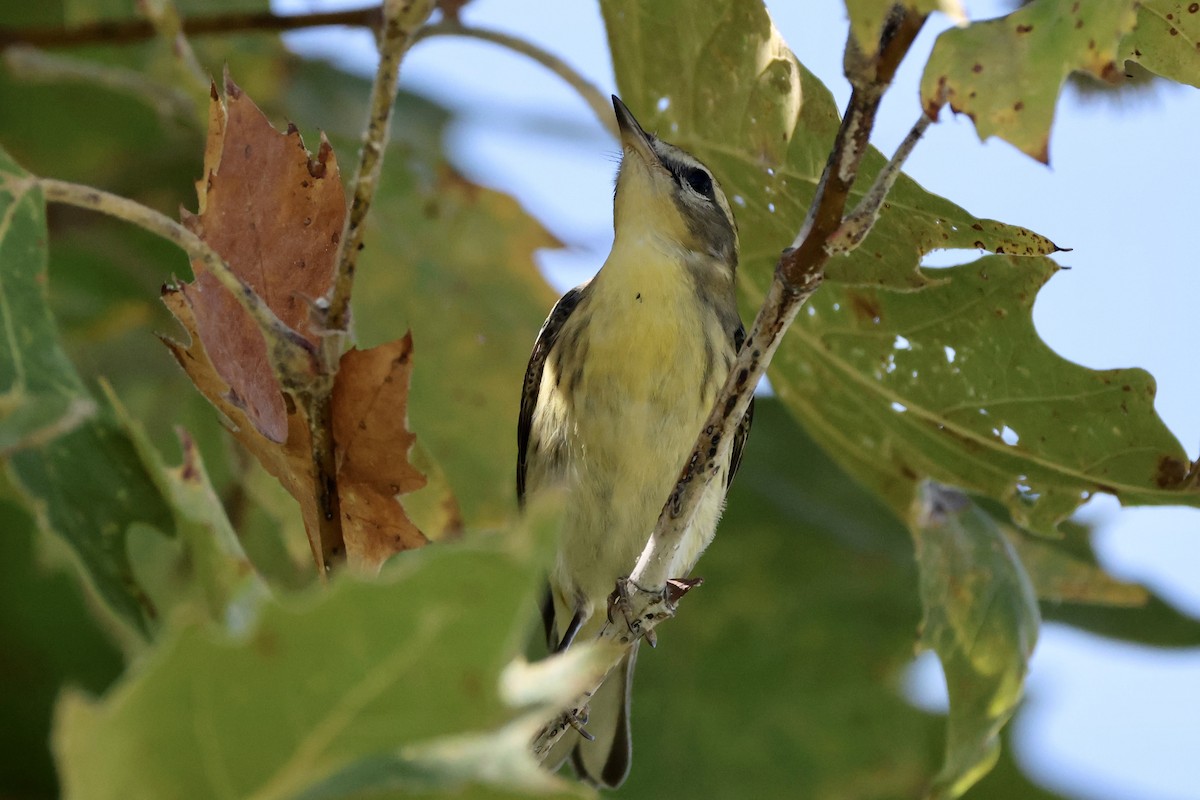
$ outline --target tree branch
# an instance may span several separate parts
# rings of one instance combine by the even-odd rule
[[[141,72],[124,67],[45,51],[22,44],[5,50],[0,58],[13,75],[29,81],[77,81],[100,86],[114,92],[127,94],[146,104],[166,122],[196,126],[195,102],[186,93],[175,87],[160,84]]]
[[[728,460],[734,433],[751,401],[753,392],[792,321],[823,280],[825,266],[831,254],[830,240],[842,225],[846,203],[868,145],[880,101],[924,21],[925,17],[897,4],[885,26],[876,55],[868,58],[859,50],[851,33],[846,48],[845,73],[854,88],[811,207],[796,239],[781,255],[768,293],[687,462],[631,575],[617,589],[624,596],[624,618],[606,626],[598,638],[631,648],[638,639],[651,633],[656,625],[673,614],[675,605],[686,589],[670,573],[673,552],[678,550],[706,488],[718,478],[720,466]],[[533,744],[534,754],[542,759],[570,726],[570,712],[557,717],[540,732]],[[576,713],[593,693],[588,693],[574,704]],[[854,248],[852,244],[839,250],[839,254]]]
[[[202,97],[207,94],[210,82],[209,76],[200,63],[183,30],[183,19],[174,0],[139,0],[138,6],[159,36],[168,46],[176,57],[179,69],[183,76]]]
[[[528,57],[556,74],[574,89],[586,102],[609,133],[616,139],[620,136],[612,112],[611,101],[608,96],[565,61],[552,53],[520,38],[497,31],[483,28],[466,26],[456,19],[448,19],[435,24],[424,26],[415,34],[413,43],[434,37],[451,35],[472,38],[496,44]]]
[[[270,359],[283,386],[290,390],[296,390],[305,384],[314,367],[314,354],[310,344],[281,320],[251,286],[241,279],[216,251],[196,235],[179,223],[154,210],[132,200],[88,186],[47,178],[34,178],[48,201],[89,209],[124,220],[173,242],[186,252],[192,260],[200,262],[237,300],[255,321],[266,339]]]
[[[434,9],[436,0],[386,0],[379,46],[380,58],[370,98],[370,110],[360,155],[360,160],[353,182],[352,199],[341,239],[339,261],[334,283],[328,301],[325,326],[329,331],[348,331],[350,294],[359,250],[362,246],[364,223],[377,188],[395,102],[400,63],[415,39],[414,33],[428,18]]]
[[[197,36],[249,32],[282,32],[316,27],[339,26],[378,28],[382,18],[382,6],[377,4],[361,8],[296,15],[277,15],[269,12],[241,13],[182,19],[182,33],[188,36]],[[159,35],[154,24],[146,18],[116,20],[103,20],[71,28],[34,27],[24,28],[0,26],[0,51],[16,45],[26,45],[45,48],[75,47],[97,44],[121,45],[145,41]]]
[[[830,258],[850,252],[858,246],[870,231],[877,220],[884,201],[901,172],[904,164],[925,131],[934,120],[927,115],[922,113],[885,167],[880,171],[871,187],[856,207],[845,219],[828,241]]]

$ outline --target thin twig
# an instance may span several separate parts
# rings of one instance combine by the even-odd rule
[[[210,79],[200,63],[183,30],[183,19],[174,0],[139,0],[139,8],[147,19],[152,24],[159,36],[167,45],[176,58],[180,69],[187,81],[205,97],[208,93]]]
[[[901,172],[904,164],[933,119],[922,112],[889,161],[876,177],[871,187],[852,212],[827,242],[827,249],[831,258],[850,252],[860,244],[877,220],[884,201]]]
[[[279,15],[267,12],[227,14],[183,19],[182,32],[189,36],[197,36],[249,32],[280,32],[318,27],[343,26],[377,28],[382,17],[380,4],[346,10],[295,15]],[[74,47],[98,44],[121,45],[149,40],[157,35],[156,27],[148,19],[126,19],[122,20],[103,20],[71,28],[51,27],[14,27],[0,26],[0,51],[19,44],[47,48]]]
[[[5,65],[16,76],[33,81],[79,81],[129,95],[147,104],[164,120],[176,123],[183,121],[194,126],[197,120],[194,102],[185,93],[174,87],[159,84],[141,72],[117,65],[102,63],[44,51],[30,46],[20,45],[4,51],[2,58]]]
[[[435,24],[425,26],[416,33],[413,43],[434,37],[451,35],[472,38],[496,44],[528,57],[556,74],[574,89],[586,102],[609,133],[615,138],[619,137],[610,98],[569,64],[554,54],[526,40],[494,30],[464,25],[456,20],[447,19]]]
[[[425,23],[435,6],[434,0],[387,0],[383,7],[383,23],[379,38],[380,59],[371,93],[370,110],[357,169],[353,183],[351,204],[341,236],[338,263],[332,287],[321,308],[325,342],[319,353],[319,373],[298,397],[307,411],[311,443],[311,455],[316,468],[320,510],[318,535],[323,553],[325,572],[331,572],[345,560],[333,425],[332,394],[339,359],[350,337],[350,300],[358,254],[362,246],[365,221],[378,185],[395,101],[400,63],[411,44],[415,30]]]
[[[135,201],[88,186],[47,178],[35,178],[47,200],[88,209],[127,221],[175,243],[195,261],[199,262],[231,293],[253,318],[266,337],[271,361],[278,371],[282,384],[291,390],[304,381],[302,376],[312,374],[314,353],[310,344],[278,318],[252,287],[240,278],[216,251],[194,233],[168,217]]]
[[[782,252],[767,296],[679,478],[663,508],[657,524],[630,577],[618,587],[625,595],[624,619],[603,628],[599,638],[628,647],[672,614],[680,592],[672,590],[669,570],[706,488],[718,477],[720,465],[728,459],[734,430],[739,426],[753,394],[788,326],[822,282],[829,257],[828,240],[842,224],[846,202],[869,142],[880,101],[895,72],[924,21],[924,16],[897,5],[881,36],[881,45],[872,57],[863,56],[851,36],[847,44],[846,73],[854,89],[812,205],[793,246]],[[534,754],[543,759],[567,728],[565,721],[571,714],[562,714],[545,727],[534,740]],[[582,708],[591,692],[571,704]]]
[[[341,239],[339,261],[333,288],[329,295],[325,326],[330,332],[348,331],[350,296],[358,254],[362,246],[364,223],[377,188],[394,107],[400,62],[414,40],[414,33],[429,17],[435,6],[434,0],[387,0],[384,5],[384,19],[380,37],[380,58],[370,98],[370,111],[352,191],[352,200]]]

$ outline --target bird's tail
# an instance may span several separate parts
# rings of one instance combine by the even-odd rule
[[[574,730],[569,730],[555,746],[547,759],[547,764],[556,770],[569,755],[576,773],[582,781],[598,787],[617,788],[624,782],[630,770],[632,754],[632,745],[630,727],[630,705],[632,681],[638,647],[636,643],[628,658],[615,668],[589,701],[588,719],[585,729],[594,737],[594,741],[587,740]]]

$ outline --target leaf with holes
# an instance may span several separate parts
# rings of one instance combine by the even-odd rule
[[[1123,68],[1119,46],[1123,37],[1135,27],[1137,0],[1097,0],[1067,3],[1063,0],[1035,0],[1027,6],[1001,18],[975,23],[965,28],[949,30],[940,35],[923,73],[921,89],[922,101],[932,118],[947,103],[955,112],[970,115],[982,140],[997,135],[1043,163],[1049,163],[1049,134],[1059,90],[1071,71],[1086,71],[1103,80],[1117,80]]]
[[[718,176],[740,225],[742,273],[755,281],[772,272],[780,250],[791,242],[814,195],[839,124],[837,108],[829,91],[795,59],[759,1],[727,0],[697,6],[681,1],[653,3],[642,0],[607,0],[602,4],[623,98],[646,128],[700,157]],[[1023,228],[975,217],[949,201],[927,192],[909,178],[900,176],[873,231],[855,252],[828,265],[828,279],[841,283],[912,290],[937,281],[918,268],[922,256],[937,249],[974,248],[1018,255],[1048,255],[1058,250],[1053,241]],[[851,198],[851,205],[887,161],[873,148],[864,159],[863,174]]]
[[[827,279],[785,337],[769,374],[774,388],[820,443],[854,475],[882,494],[899,515],[906,514],[920,478],[927,477],[1004,501],[1019,525],[1051,535],[1056,524],[1097,491],[1113,493],[1126,504],[1200,504],[1200,494],[1184,450],[1153,411],[1153,380],[1141,370],[1092,371],[1057,357],[1038,337],[1029,314],[1037,291],[1059,268],[1047,258],[996,256],[947,270],[920,270],[919,257],[938,247],[980,247],[1028,257],[1053,251],[1047,240],[1020,228],[980,220],[901,177],[875,228],[855,253],[829,265]],[[758,2],[721,2],[683,13],[682,4],[609,0],[604,5],[619,83],[635,114],[651,110],[646,123],[709,163],[731,198],[741,231],[742,261],[738,276],[746,313],[756,310],[772,277],[777,256],[798,229],[836,132],[837,112],[829,93],[794,60]],[[762,104],[766,86],[774,92],[774,113],[742,114],[749,103]],[[872,151],[864,161],[863,185],[877,171],[883,159]],[[767,151],[760,142],[786,142],[778,151]]]

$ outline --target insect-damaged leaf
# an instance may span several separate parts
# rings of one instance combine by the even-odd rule
[[[164,340],[197,387],[228,418],[234,435],[298,501],[315,558],[321,563],[322,496],[336,486],[343,538],[350,562],[370,571],[395,552],[424,544],[427,540],[406,515],[396,496],[423,487],[426,478],[406,460],[414,439],[405,426],[412,343],[410,336],[367,351],[344,353],[332,387],[332,434],[336,466],[328,483],[317,469],[307,407],[282,391],[271,360],[269,341],[233,296],[200,266],[195,283],[166,287],[162,298],[192,339],[189,344]],[[294,128],[280,135],[246,96],[228,79],[225,104],[214,97],[205,162],[207,180],[200,183],[201,214],[187,217],[189,227],[203,237],[266,302],[281,320],[316,349],[322,335],[313,322],[308,301],[324,296],[332,283],[344,214],[344,197],[331,147],[324,140],[316,158],[310,158]],[[312,389],[319,392],[322,381],[313,375]]]
[[[1153,410],[1154,380],[1142,370],[1091,370],[1069,363],[1044,345],[1032,324],[1031,309],[1038,290],[1059,268],[1050,259],[1029,257],[1054,252],[1050,240],[1017,227],[974,217],[902,176],[890,194],[877,225],[856,252],[830,263],[825,282],[788,331],[769,372],[774,389],[821,445],[858,478],[882,494],[900,516],[906,512],[923,476],[1001,500],[1020,526],[1045,535],[1097,490],[1114,494],[1127,504],[1200,504],[1188,455]],[[744,315],[755,312],[771,280],[780,250],[792,240],[810,202],[839,123],[831,94],[797,63],[757,0],[715,3],[683,13],[683,4],[608,0],[604,6],[622,94],[636,114],[648,110],[646,125],[693,152],[715,171],[731,200],[741,231],[742,257],[738,273]],[[922,270],[920,256],[942,246],[990,249],[1006,254],[945,270]],[[773,74],[777,114],[743,114],[743,104],[762,101],[761,76]],[[878,170],[883,158],[869,151],[857,186],[865,185]],[[757,142],[787,140],[779,162]]]
[[[1049,162],[1048,140],[1056,102],[1062,84],[1070,72],[1081,69],[1108,81],[1120,76],[1123,65],[1118,46],[1123,36],[1134,28],[1136,0],[1092,0],[1088,2],[1066,2],[1062,0],[1037,0],[1007,16],[947,31],[938,38],[923,75],[920,95],[928,113],[933,117],[944,104],[971,117],[982,140],[997,135],[1043,163]]]
[[[315,346],[319,333],[311,326],[309,302],[324,296],[332,284],[345,213],[345,201],[335,155],[325,140],[312,159],[295,128],[281,135],[243,92],[227,78],[225,103],[218,98],[214,86],[203,178],[197,182],[199,214],[184,213],[184,224],[208,243],[287,325]],[[187,293],[195,311],[197,329],[218,374],[228,384],[233,402],[244,407],[254,427],[277,444],[287,441],[287,410],[275,376],[262,331],[234,296],[198,262],[193,262],[196,279]]]

